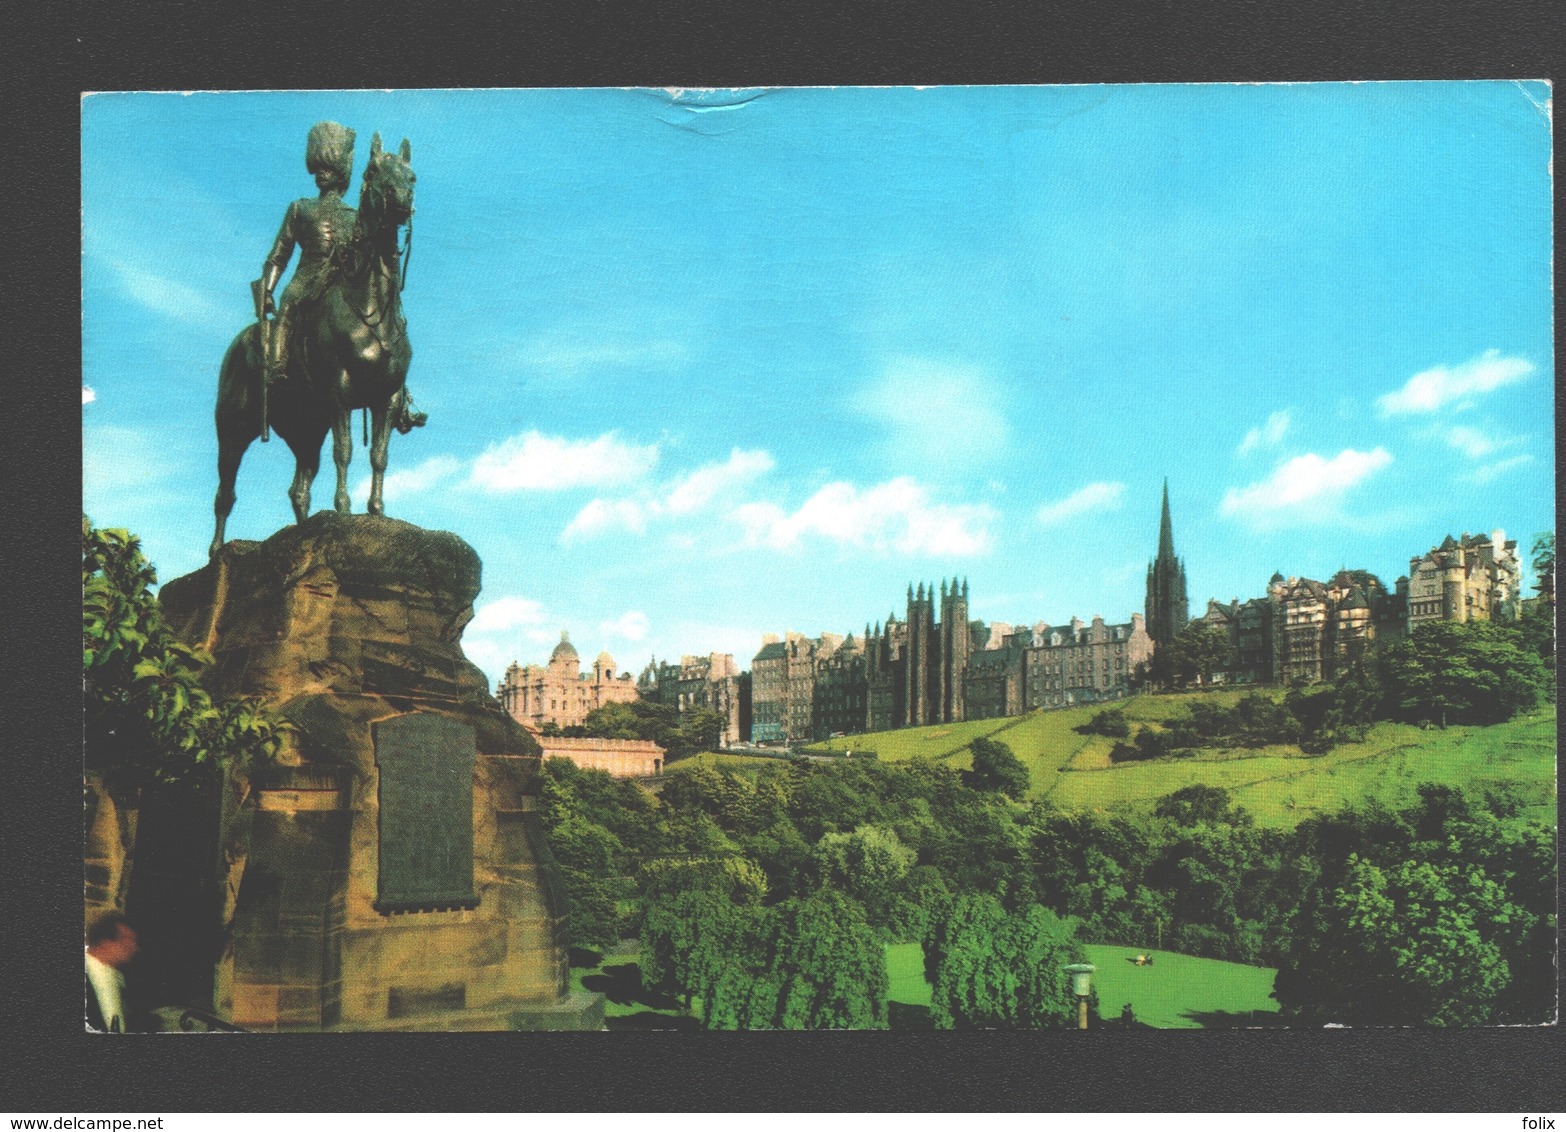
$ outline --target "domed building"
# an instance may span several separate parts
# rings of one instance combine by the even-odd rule
[[[564,630],[546,665],[509,666],[497,691],[497,696],[507,711],[521,723],[535,730],[550,722],[563,727],[583,724],[589,711],[609,703],[630,703],[638,698],[635,682],[629,673],[617,676],[614,658],[605,650],[596,657],[591,673],[581,671],[579,654]]]

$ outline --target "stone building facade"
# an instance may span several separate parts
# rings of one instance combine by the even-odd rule
[[[1227,631],[1232,654],[1218,677],[1225,682],[1246,684],[1309,683],[1340,678],[1367,651],[1373,641],[1402,634],[1404,617],[1403,598],[1389,592],[1377,576],[1361,569],[1339,571],[1326,581],[1276,574],[1269,580],[1266,597],[1228,603],[1210,601],[1201,621]]]
[[[643,699],[675,707],[682,715],[698,709],[711,711],[724,720],[719,741],[723,749],[748,738],[752,729],[751,714],[751,675],[739,669],[732,654],[712,653],[705,656],[684,655],[678,664],[651,660],[638,679],[637,690]]]
[[[894,615],[889,614],[884,627],[878,622],[873,630],[867,625],[865,629],[866,731],[881,731],[901,726],[906,716],[906,681],[903,675],[908,636],[906,623],[897,621]]]
[[[512,718],[536,730],[548,722],[563,727],[583,724],[589,712],[606,704],[634,702],[638,697],[636,685],[629,673],[617,675],[615,661],[607,652],[599,653],[590,673],[581,671],[578,654],[565,631],[546,665],[509,666],[495,694]]]
[[[1026,652],[1032,639],[1032,631],[1009,632],[1009,626],[997,625],[991,627],[990,639],[996,642],[995,647],[980,648],[970,654],[964,678],[966,712],[969,719],[997,718],[1021,714],[1025,709]]]
[[[1323,647],[1329,621],[1329,597],[1326,585],[1313,579],[1296,577],[1285,579],[1275,576],[1268,587],[1268,598],[1273,610],[1273,649],[1272,682],[1289,684],[1316,682],[1324,678]]]
[[[1022,712],[1116,699],[1129,694],[1152,665],[1158,642],[1171,640],[1189,625],[1185,563],[1175,554],[1167,483],[1162,498],[1158,553],[1148,566],[1145,612],[1117,625],[1099,618],[1052,627],[1042,621],[1030,628],[970,621],[967,580],[908,586],[905,615],[865,626],[863,638],[767,638],[753,661],[753,737],[756,742],[808,742],[834,735],[1016,715]],[[1411,573],[1390,593],[1378,577],[1363,569],[1342,569],[1325,581],[1274,574],[1261,597],[1225,603],[1211,599],[1200,621],[1225,631],[1231,652],[1216,679],[1233,684],[1307,683],[1340,678],[1376,640],[1401,635],[1423,620],[1514,617],[1520,603],[1520,571],[1515,544],[1498,531],[1488,536],[1451,538],[1411,562]]]
[[[786,741],[785,719],[787,708],[787,653],[782,642],[774,638],[764,640],[763,647],[752,660],[751,675],[752,718],[751,741],[760,744],[780,744]]]
[[[1425,622],[1512,619],[1518,615],[1522,573],[1515,540],[1508,541],[1500,529],[1487,536],[1463,534],[1460,538],[1446,537],[1441,544],[1422,555],[1410,559],[1409,576],[1398,581],[1398,590],[1406,600],[1406,626],[1408,631]]]
[[[1236,599],[1228,604],[1209,599],[1207,610],[1200,620],[1207,624],[1221,629],[1228,635],[1230,646],[1230,660],[1215,677],[1225,683],[1246,684],[1270,683],[1273,678],[1273,606],[1267,598],[1253,598],[1242,602]]]
[[[1121,698],[1130,693],[1138,668],[1151,662],[1154,644],[1142,615],[1134,613],[1129,623],[1110,625],[1099,615],[1088,624],[1075,617],[1067,626],[1041,626],[1033,632],[1033,643],[1026,651],[1023,708],[1056,708]]]
[[[868,687],[864,644],[850,634],[840,646],[820,657],[816,664],[811,732],[812,738],[822,738],[859,732],[865,729],[868,710]]]

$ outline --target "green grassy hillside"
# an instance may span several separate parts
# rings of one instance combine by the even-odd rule
[[[1328,812],[1374,797],[1393,807],[1413,801],[1419,783],[1438,783],[1480,791],[1505,788],[1520,798],[1529,817],[1553,823],[1555,811],[1555,707],[1550,705],[1502,725],[1428,730],[1389,722],[1376,725],[1363,743],[1346,744],[1320,756],[1305,755],[1297,746],[1205,750],[1190,758],[1111,764],[1108,756],[1114,740],[1077,734],[1074,729],[1103,707],[1084,707],[1015,717],[845,737],[818,746],[834,750],[873,749],[884,762],[929,758],[960,769],[971,765],[967,743],[984,734],[1006,742],[1030,770],[1032,799],[1044,798],[1061,808],[1147,812],[1157,799],[1187,785],[1221,785],[1263,825],[1287,829],[1310,815]],[[1133,725],[1160,722],[1184,713],[1190,695],[1146,695],[1119,703]],[[1239,690],[1208,694],[1228,706],[1240,697]]]

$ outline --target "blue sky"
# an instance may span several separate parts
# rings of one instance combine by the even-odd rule
[[[1392,581],[1446,534],[1502,528],[1522,545],[1554,522],[1550,90],[1544,83],[1471,83],[799,89],[736,91],[593,90],[106,94],[83,99],[84,510],[98,525],[130,527],[167,580],[204,563],[217,473],[211,411],[222,350],[250,317],[249,292],[289,200],[314,193],[302,159],[308,126],[329,117],[358,130],[357,179],[373,132],[411,142],[419,196],[405,308],[415,352],[409,383],[430,425],[392,442],[387,514],[463,536],[484,559],[484,587],[464,647],[493,680],[510,660],[542,662],[564,627],[585,657],[607,648],[625,670],[684,653],[732,652],[747,666],[764,632],[852,632],[898,612],[909,581],[969,578],[972,616],[1014,622],[1125,619],[1140,608],[1165,476],[1193,604],[1259,595],[1272,571],[1318,577],[1352,566]],[[290,522],[288,450],[276,441],[246,454],[228,537],[261,539]],[[350,475],[362,511],[369,461],[358,447]],[[314,506],[331,506],[329,449]]]

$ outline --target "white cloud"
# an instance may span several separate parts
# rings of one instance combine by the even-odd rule
[[[1530,462],[1535,458],[1531,454],[1523,453],[1499,461],[1495,463],[1477,469],[1461,478],[1466,481],[1481,484],[1488,483],[1509,470]]]
[[[1058,524],[1078,515],[1089,512],[1114,510],[1120,507],[1125,485],[1119,482],[1100,481],[1089,484],[1061,500],[1041,506],[1036,513],[1037,521],[1045,526]]]
[[[510,663],[524,659],[519,653],[524,642],[544,647],[558,638],[558,631],[550,625],[550,616],[543,604],[535,600],[514,595],[507,595],[489,601],[477,607],[473,618],[465,628],[462,643],[464,655],[497,683]]]
[[[532,430],[490,446],[474,463],[470,480],[489,494],[525,490],[553,491],[579,487],[611,486],[634,481],[650,471],[659,458],[658,444],[638,445],[623,443],[613,431],[591,440],[573,440],[546,436]]]
[[[485,603],[477,608],[474,616],[467,627],[469,632],[480,633],[510,632],[520,628],[544,624],[547,620],[547,613],[542,603],[532,599],[508,595]]]
[[[632,610],[624,613],[616,620],[600,622],[599,629],[606,636],[617,637],[632,641],[639,641],[645,638],[650,628],[649,619],[644,612]]]
[[[676,482],[667,493],[663,505],[670,514],[681,515],[692,513],[706,507],[723,494],[747,483],[773,469],[775,463],[770,454],[762,450],[746,451],[734,447],[727,461],[703,466]]]
[[[648,505],[632,500],[614,500],[594,499],[584,506],[562,531],[561,540],[566,542],[603,535],[617,530],[638,534],[646,533]]]
[[[1384,448],[1378,447],[1368,452],[1346,449],[1330,459],[1311,453],[1288,460],[1279,465],[1268,479],[1243,488],[1229,488],[1220,505],[1221,514],[1246,520],[1258,527],[1278,526],[1288,523],[1317,523],[1341,518],[1339,506],[1348,491],[1393,461],[1393,457]]]
[[[440,455],[425,460],[412,468],[387,472],[383,482],[383,498],[387,501],[405,499],[428,490],[460,473],[462,464],[454,456]],[[370,477],[366,474],[356,486],[352,494],[356,501],[362,503],[369,498]]]
[[[1271,413],[1264,425],[1251,428],[1243,439],[1237,450],[1238,455],[1244,455],[1259,447],[1274,447],[1281,442],[1291,423],[1291,415],[1288,410]]]
[[[794,548],[807,536],[817,536],[846,547],[910,554],[972,556],[988,553],[993,544],[989,529],[997,514],[987,505],[932,503],[927,490],[909,477],[900,477],[862,490],[849,482],[828,483],[791,515],[772,503],[749,503],[735,509],[732,516],[745,527],[748,543],[782,549]]]
[[[887,443],[892,456],[902,461],[916,460],[925,465],[966,466],[991,460],[1005,450],[1011,430],[1002,410],[1002,394],[996,384],[977,368],[916,358],[894,359],[879,379],[858,391],[849,404],[855,412],[880,422],[889,432]]]
[[[1472,460],[1481,460],[1498,452],[1521,445],[1528,439],[1524,436],[1498,436],[1468,425],[1458,425],[1434,430],[1434,434],[1451,447],[1461,452]]]
[[[213,328],[238,329],[233,312],[214,303],[199,290],[156,274],[122,260],[107,258],[103,261],[117,275],[125,293],[137,303],[156,313],[187,323]]]
[[[726,461],[704,465],[666,485],[660,494],[645,493],[642,498],[594,499],[582,508],[562,532],[561,541],[571,541],[619,531],[637,534],[645,533],[649,521],[691,516],[709,509],[721,500],[732,498],[736,491],[773,468],[776,462],[763,450],[745,451],[735,447]]]
[[[1431,413],[1450,405],[1460,409],[1470,406],[1475,396],[1521,380],[1534,372],[1535,366],[1526,359],[1502,356],[1492,348],[1479,357],[1453,367],[1437,366],[1414,375],[1401,389],[1378,397],[1377,404],[1383,417],[1419,413]]]
[[[1473,459],[1480,459],[1497,448],[1497,442],[1479,430],[1468,426],[1455,426],[1443,432],[1442,437],[1446,443]]]
[[[96,400],[96,393],[89,387],[85,385],[82,388],[82,404],[85,405]]]

